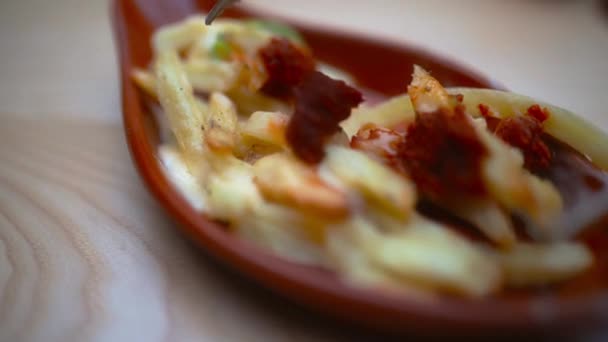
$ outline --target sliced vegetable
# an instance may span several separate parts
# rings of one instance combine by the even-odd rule
[[[250,20],[248,23],[251,27],[264,30],[275,35],[286,38],[298,44],[303,44],[304,40],[300,33],[294,29],[284,24],[278,22],[265,20]]]
[[[216,40],[212,46],[210,52],[211,50],[211,56],[216,59],[224,60],[228,59],[231,55],[233,51],[232,47],[230,43],[226,38],[224,34],[218,34]]]

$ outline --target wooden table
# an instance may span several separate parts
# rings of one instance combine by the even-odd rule
[[[0,341],[309,341],[342,339],[353,337],[324,327],[318,319],[302,320],[303,315],[285,309],[286,305],[213,264],[177,232],[174,225],[143,187],[132,166],[122,132],[115,58],[108,18],[108,2],[100,0],[25,0],[0,2],[0,248]],[[459,60],[504,83],[508,88],[579,112],[608,131],[608,21],[593,1],[348,1],[332,2],[321,0],[250,0],[251,4],[278,11],[307,20],[417,44]]]

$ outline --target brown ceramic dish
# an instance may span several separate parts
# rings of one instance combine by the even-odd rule
[[[155,124],[145,110],[145,101],[129,78],[132,68],[147,66],[151,57],[149,39],[154,29],[161,25],[181,19],[190,14],[211,9],[212,1],[180,0],[115,0],[112,9],[114,29],[120,60],[124,123],[127,138],[135,164],[149,189],[179,223],[178,227],[211,255],[262,285],[288,298],[324,313],[350,321],[391,332],[412,332],[448,335],[459,334],[482,334],[515,331],[545,331],[560,328],[565,329],[580,328],[605,318],[608,298],[602,289],[567,297],[554,294],[511,296],[504,296],[477,301],[448,298],[435,303],[423,304],[403,298],[397,298],[373,291],[350,288],[331,275],[316,269],[296,265],[279,259],[226,232],[222,228],[191,208],[164,177],[156,156],[158,137]],[[319,59],[338,66],[355,76],[362,85],[382,95],[389,96],[403,92],[410,79],[412,64],[418,64],[431,71],[436,78],[446,86],[502,88],[466,69],[417,49],[355,36],[343,32],[327,31],[296,24]],[[224,15],[235,17],[256,15],[248,11],[232,9]]]

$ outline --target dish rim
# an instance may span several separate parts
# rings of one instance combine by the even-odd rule
[[[335,277],[315,277],[304,267],[279,258],[224,230],[191,207],[165,176],[150,141],[146,138],[145,115],[140,103],[140,96],[129,75],[133,67],[128,57],[127,20],[121,6],[126,0],[112,0],[111,5],[112,26],[119,64],[124,131],[132,160],[147,189],[177,223],[177,228],[184,233],[209,255],[268,289],[298,303],[341,319],[388,331],[399,332],[423,331],[432,332],[436,329],[464,332],[489,332],[519,330],[524,331],[557,328],[564,329],[587,324],[601,318],[605,321],[608,311],[608,291],[569,298],[540,296],[522,299],[485,299],[481,301],[457,298],[442,298],[438,301],[430,303],[349,286]],[[503,87],[465,66],[415,46],[373,38],[375,43],[390,47],[412,51],[444,66],[465,74],[499,89]],[[332,29],[330,33],[345,35],[353,39],[370,40],[369,36]],[[303,26],[313,31],[323,31],[298,21],[298,26]]]

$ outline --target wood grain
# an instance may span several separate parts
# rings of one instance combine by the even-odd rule
[[[131,164],[122,134],[116,64],[109,25],[107,0],[24,0],[0,2],[0,252],[0,341],[295,341],[352,340],[361,334],[337,332],[303,311],[292,312],[291,306],[217,266],[176,232],[175,226],[145,190]],[[409,42],[455,58],[500,81],[512,89],[579,112],[608,131],[607,101],[608,75],[608,21],[597,10],[596,1],[485,1],[393,0],[371,1],[280,0],[247,0],[248,4],[310,21]]]
[[[131,165],[120,125],[83,123],[70,121],[24,120],[5,117],[0,130],[0,272],[0,341],[188,341],[192,340],[227,341],[283,341],[290,340],[309,341],[337,336],[324,328],[301,322],[303,316],[280,309],[286,304],[271,298],[242,279],[224,273],[179,235],[171,222],[144,189]]]

